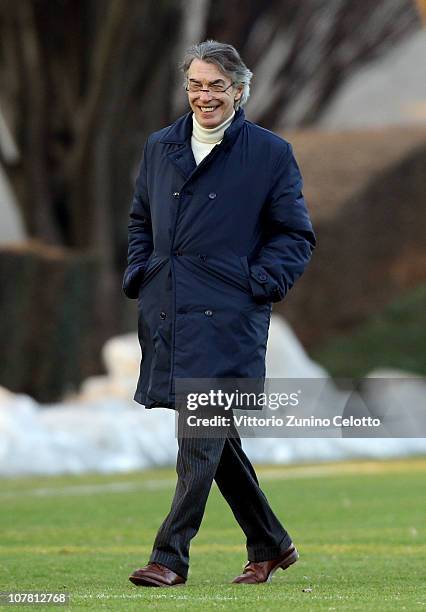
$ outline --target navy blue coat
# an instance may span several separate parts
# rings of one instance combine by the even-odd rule
[[[134,399],[148,408],[161,407],[175,408],[174,378],[260,378],[265,376],[265,358],[272,303],[282,301],[305,268],[317,243],[302,193],[302,178],[290,144],[279,136],[246,120],[243,109],[239,109],[220,144],[197,166],[191,149],[192,113],[187,113],[171,125],[152,134],[146,142],[137,178],[128,227],[128,263],[123,280],[123,290],[127,297],[138,300],[138,334],[142,352],[140,374]]]

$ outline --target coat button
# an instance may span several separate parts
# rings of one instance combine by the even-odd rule
[[[213,314],[212,310],[207,309],[207,310],[204,311],[204,314],[207,316],[212,316]]]
[[[172,194],[174,198],[178,198],[180,194],[179,192],[175,192]]]
[[[208,197],[211,199],[215,199],[217,194],[213,192],[211,193],[210,193]]]
[[[163,311],[161,311],[160,314],[160,318],[164,320],[166,317],[166,313]]]
[[[199,258],[204,262],[205,261],[207,256],[204,254],[199,254]]]
[[[259,273],[258,275],[258,279],[262,281],[268,280],[267,279],[267,275],[264,273]]]
[[[176,250],[175,252],[174,250],[174,254],[177,256],[183,256],[183,251],[179,250]]]

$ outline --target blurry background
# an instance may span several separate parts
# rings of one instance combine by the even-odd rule
[[[140,356],[136,336],[136,303],[125,298],[121,286],[127,251],[127,222],[136,171],[147,134],[172,122],[188,108],[177,65],[187,45],[210,37],[235,45],[254,74],[251,97],[245,110],[248,119],[279,133],[292,143],[305,181],[304,191],[319,243],[306,273],[282,303],[273,305],[277,320],[271,328],[271,353],[269,371],[286,357],[289,369],[302,350],[307,365],[314,359],[320,372],[335,376],[366,376],[377,368],[426,375],[425,307],[426,303],[426,77],[424,68],[426,55],[425,2],[410,0],[148,0],[1,0],[0,5],[0,412],[0,460],[11,462],[12,447],[16,451],[17,430],[40,427],[40,441],[56,428],[62,401],[85,414],[92,400],[92,415],[118,397],[124,409],[153,424],[153,416],[133,402]],[[70,416],[55,438],[63,454],[72,428]],[[72,456],[64,469],[79,469],[79,461]],[[133,463],[116,461],[110,467],[132,467]],[[300,376],[313,375],[308,366],[297,371]],[[28,442],[22,441],[22,453],[29,452]],[[113,422],[125,421],[112,413]],[[123,431],[123,446],[130,445]],[[30,469],[22,458],[22,470]]]

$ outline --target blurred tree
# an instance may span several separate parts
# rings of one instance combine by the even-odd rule
[[[16,164],[4,163],[21,205],[29,235],[44,242],[94,252],[102,261],[97,298],[99,327],[107,336],[119,330],[121,296],[119,275],[122,264],[130,188],[129,171],[137,160],[141,143],[148,132],[170,120],[172,102],[170,93],[175,89],[174,48],[180,32],[181,2],[174,0],[125,0],[19,0],[3,0],[0,4],[0,76],[2,80],[1,107],[18,145],[20,156]]]
[[[48,242],[80,248],[95,247],[111,258],[112,248],[111,234],[113,220],[106,204],[115,172],[114,156],[126,157],[126,174],[134,161],[134,150],[129,154],[128,147],[119,147],[116,135],[125,133],[126,143],[131,142],[136,149],[140,143],[140,129],[146,132],[170,118],[169,95],[173,46],[176,42],[181,11],[179,2],[168,0],[140,2],[136,0],[55,0],[3,0],[0,5],[1,75],[3,80],[1,103],[18,142],[22,163],[9,171],[22,203],[29,233]]]
[[[263,2],[240,0],[230,3],[226,0],[215,0],[214,9],[210,14],[207,29],[209,35],[229,41],[240,49],[244,58],[255,74],[253,93],[247,108],[252,120],[270,128],[305,126],[316,121],[346,78],[355,72],[358,67],[377,57],[419,26],[420,22],[415,3],[411,0],[359,0],[355,3],[348,0],[267,0]]]

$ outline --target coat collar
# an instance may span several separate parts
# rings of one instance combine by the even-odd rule
[[[168,128],[166,132],[160,140],[161,143],[183,145],[189,143],[191,138],[193,126],[192,121],[192,110],[178,119]],[[231,147],[237,137],[239,132],[243,125],[245,120],[244,110],[241,108],[235,112],[234,118],[231,124],[224,133],[224,137],[221,144],[225,148]]]

